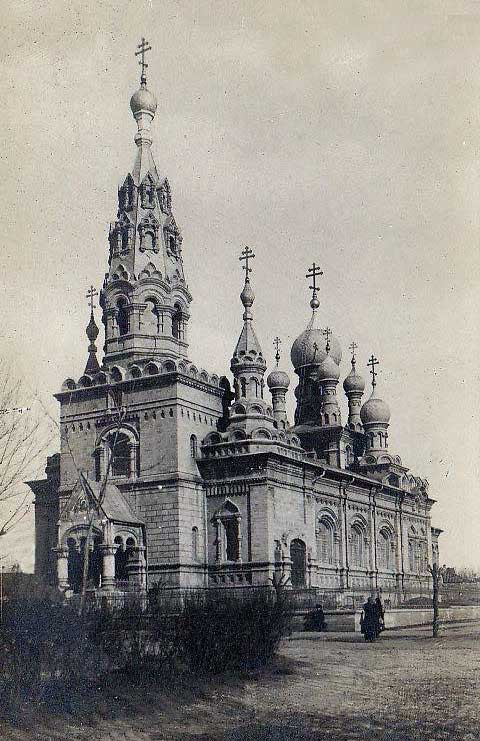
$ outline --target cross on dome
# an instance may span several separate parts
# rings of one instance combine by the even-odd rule
[[[145,61],[145,54],[152,49],[148,41],[142,36],[141,43],[137,45],[137,51],[135,52],[135,56],[142,56],[138,63],[142,67],[140,81],[142,86],[146,86],[147,81],[145,72],[149,65]]]
[[[306,276],[307,279],[312,279],[313,285],[309,285],[309,289],[312,290],[312,298],[310,302],[310,305],[313,310],[317,309],[319,305],[319,300],[318,302],[317,295],[318,287],[316,283],[316,278],[323,275],[323,271],[313,261],[312,267],[308,269]]]
[[[251,249],[246,245],[239,258],[240,261],[245,261],[245,264],[241,267],[246,271],[246,275],[245,279],[247,283],[249,280],[249,273],[252,272],[252,268],[249,267],[249,260],[255,258],[255,255]]]
[[[280,358],[280,354],[279,347],[281,343],[281,340],[278,336],[274,338],[273,343],[276,348],[276,352],[275,357],[277,367],[278,367]]]
[[[349,345],[349,348],[352,352],[352,364],[354,365],[356,360],[355,353],[355,351],[358,347],[357,343],[355,341],[351,341],[353,342]]]
[[[324,329],[323,333],[326,339],[326,349],[327,355],[330,351],[330,337],[332,333],[331,329],[328,327]]]
[[[94,304],[94,300],[97,295],[98,297],[98,292],[94,287],[92,284],[87,292],[86,297],[89,301],[89,304],[91,309],[91,313],[93,314]]]
[[[372,354],[367,364],[368,367],[369,365],[371,376],[372,374],[372,388],[374,389],[376,385],[376,379],[377,373],[375,370],[375,366],[379,364],[379,362],[376,357]]]

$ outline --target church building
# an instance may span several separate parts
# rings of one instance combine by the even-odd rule
[[[146,592],[156,585],[176,590],[244,588],[270,584],[271,577],[283,575],[292,589],[314,589],[326,605],[346,605],[379,589],[393,605],[431,590],[427,564],[437,561],[440,530],[430,526],[433,502],[426,479],[413,474],[389,448],[390,410],[377,389],[376,357],[370,357],[371,391],[357,368],[355,343],[351,343],[351,370],[341,384],[348,401],[348,419],[342,420],[339,399],[341,344],[329,329],[320,324],[316,263],[307,273],[312,282],[311,319],[291,347],[291,359],[297,379],[295,419],[287,419],[287,395],[291,380],[281,363],[277,338],[276,366],[268,375],[265,355],[254,328],[253,251],[246,247],[240,256],[245,272],[239,307],[239,336],[230,359],[230,378],[198,367],[189,357],[188,328],[191,300],[182,259],[182,236],[174,216],[171,186],[153,159],[151,125],[158,105],[145,78],[144,52],[149,48],[141,41],[142,71],[140,88],[132,95],[130,106],[137,125],[135,159],[118,192],[118,213],[108,233],[108,268],[99,296],[105,335],[103,359],[99,362],[95,343],[99,333],[94,316],[95,288],[90,288],[91,316],[86,332],[89,342],[86,368],[78,380],[67,378],[56,397],[60,405],[61,452],[48,458],[45,479],[29,482],[35,496],[36,575],[70,595],[82,589],[84,544],[89,543],[88,591],[105,597]]]

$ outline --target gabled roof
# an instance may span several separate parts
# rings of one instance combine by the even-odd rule
[[[81,474],[67,502],[60,515],[60,519],[68,519],[68,515],[76,509],[80,510],[89,511],[93,505],[100,515],[100,511],[109,521],[139,525],[145,524],[133,512],[125,496],[114,483],[107,482],[102,498],[102,482],[93,481]],[[87,493],[90,501],[86,503]]]

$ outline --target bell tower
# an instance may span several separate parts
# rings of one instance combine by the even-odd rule
[[[189,305],[192,299],[185,281],[182,256],[182,237],[173,214],[171,189],[167,178],[159,173],[153,157],[151,127],[157,107],[156,97],[147,87],[145,54],[152,49],[143,38],[135,54],[140,56],[141,73],[140,87],[132,96],[130,106],[137,125],[137,132],[134,138],[137,150],[133,166],[118,191],[118,206],[117,219],[110,225],[109,240],[109,268],[106,274],[100,298],[105,328],[105,348],[104,366],[109,369],[114,365],[144,364],[161,357],[186,357],[188,348],[186,328],[189,317]]]

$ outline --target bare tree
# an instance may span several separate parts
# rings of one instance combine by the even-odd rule
[[[22,496],[22,485],[26,477],[31,476],[53,438],[53,434],[46,417],[37,406],[35,396],[28,391],[25,383],[14,374],[10,366],[0,364],[0,537],[6,535],[25,517],[30,508],[28,492]]]

